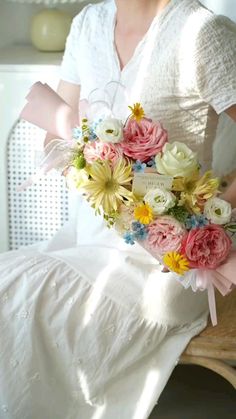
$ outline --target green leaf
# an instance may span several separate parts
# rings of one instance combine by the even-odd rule
[[[183,223],[185,223],[186,220],[189,215],[189,213],[186,209],[185,207],[181,206],[176,206],[168,210],[167,214],[170,215],[180,222]]]
[[[236,224],[232,223],[228,223],[230,224],[226,224],[225,227],[226,230],[232,232],[232,233],[236,233]]]

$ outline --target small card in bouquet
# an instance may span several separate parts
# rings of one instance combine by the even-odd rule
[[[145,196],[148,191],[152,189],[160,188],[164,188],[167,190],[171,190],[173,181],[173,177],[170,176],[160,175],[156,173],[134,173],[132,188],[134,195],[142,197]]]

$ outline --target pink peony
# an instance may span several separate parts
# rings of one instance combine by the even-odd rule
[[[86,144],[84,150],[84,156],[86,160],[90,164],[99,159],[102,160],[110,160],[112,164],[115,164],[118,158],[121,158],[123,154],[123,151],[120,145],[111,143],[103,143],[99,141],[95,141]]]
[[[180,251],[182,241],[186,233],[186,231],[180,223],[171,216],[160,216],[153,222],[148,226],[148,237],[145,242],[145,247],[150,250],[152,254],[157,256],[161,256],[170,251]]]
[[[199,229],[194,229],[190,231],[185,237],[182,244],[181,252],[184,253],[189,261],[192,268],[197,268],[214,269],[222,263],[227,257],[231,248],[232,243],[229,237],[221,226],[215,224],[211,224]]]
[[[139,122],[130,118],[124,130],[124,139],[121,145],[126,156],[130,157],[135,160],[139,160],[142,162],[148,161],[152,156],[154,156],[160,152],[167,141],[167,134],[166,130],[162,128],[161,124],[152,122],[152,120],[144,118]]]

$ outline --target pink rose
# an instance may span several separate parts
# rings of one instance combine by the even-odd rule
[[[102,160],[107,160],[111,161],[112,165],[114,165],[118,158],[121,158],[123,154],[123,151],[120,145],[111,143],[103,143],[99,141],[95,141],[86,144],[84,150],[84,156],[86,160],[90,164],[99,159]]]
[[[194,229],[188,232],[185,237],[182,244],[181,252],[184,253],[189,261],[192,268],[201,268],[214,269],[222,263],[227,258],[232,244],[231,240],[222,227],[215,224],[211,224],[199,229]]]
[[[160,152],[167,141],[167,133],[165,129],[163,129],[161,124],[152,122],[152,120],[144,118],[139,122],[130,118],[124,130],[124,139],[121,145],[126,156],[130,157],[135,160],[139,160],[142,162],[148,161],[152,156],[154,156]]]
[[[145,241],[145,247],[150,250],[153,256],[161,256],[170,251],[179,251],[181,247],[182,241],[186,233],[186,231],[180,223],[171,216],[160,216],[153,222],[148,226],[148,237]]]

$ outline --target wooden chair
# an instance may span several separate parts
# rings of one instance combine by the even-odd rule
[[[236,367],[236,289],[226,297],[222,297],[217,293],[216,297],[217,305],[218,326],[213,327],[209,319],[208,325],[200,334],[192,339],[186,348],[180,359],[180,363],[187,364],[195,364],[210,369],[223,377],[236,388],[236,370],[232,365],[233,363]]]

